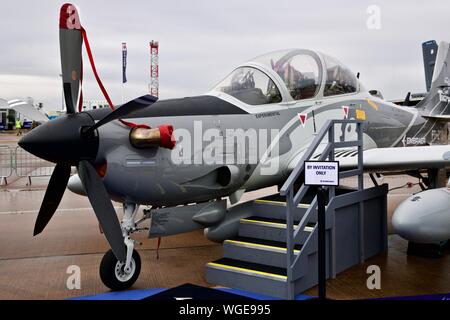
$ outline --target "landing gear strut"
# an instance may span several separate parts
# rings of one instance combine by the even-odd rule
[[[103,283],[109,288],[113,290],[124,290],[130,288],[135,282],[139,276],[141,268],[141,261],[139,253],[134,248],[136,241],[131,238],[132,233],[144,230],[148,230],[148,228],[138,228],[138,225],[149,218],[145,213],[142,219],[135,221],[135,220],[139,207],[140,206],[134,203],[124,203],[123,206],[124,215],[121,224],[124,241],[127,250],[126,261],[119,261],[111,250],[105,253],[100,265],[100,276]]]

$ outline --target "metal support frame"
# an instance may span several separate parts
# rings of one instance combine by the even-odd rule
[[[319,157],[314,160],[321,161],[327,160],[334,161],[335,148],[357,147],[358,151],[358,165],[357,169],[346,171],[340,173],[340,178],[358,175],[358,190],[363,190],[363,122],[358,120],[328,120],[315,137],[299,162],[293,170],[280,190],[280,194],[286,197],[286,212],[287,250],[286,258],[287,260],[287,298],[293,300],[295,297],[295,278],[294,274],[299,262],[300,255],[294,256],[294,250],[295,240],[299,234],[303,231],[310,217],[316,209],[317,199],[317,195],[313,200],[310,206],[302,218],[297,228],[294,230],[293,219],[295,210],[308,191],[310,187],[303,184],[298,191],[293,190],[295,183],[301,175],[304,169],[304,162],[310,159],[314,155],[324,139],[328,136],[328,141]],[[327,226],[331,222],[330,234],[331,238],[330,253],[330,273],[331,277],[336,277],[336,267],[334,215],[334,208],[330,205],[335,197],[335,187],[328,187],[328,206],[325,212]],[[335,126],[339,124],[356,124],[357,136],[357,141],[335,141]],[[363,203],[360,201],[359,210],[359,215],[360,231],[363,223]],[[305,243],[304,248],[315,233],[317,232],[317,225],[309,236]],[[360,252],[361,261],[365,255],[363,251],[364,246],[361,241]],[[364,235],[360,232],[360,240],[363,241]]]
[[[319,187],[317,195],[318,203],[318,287],[319,299],[323,300],[326,299],[326,214],[325,203],[326,191],[323,187]]]
[[[379,186],[379,184],[376,178],[373,173],[369,173],[369,176],[371,180],[374,185],[375,186]]]

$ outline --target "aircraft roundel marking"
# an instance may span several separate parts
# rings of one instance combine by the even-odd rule
[[[342,107],[344,114],[344,119],[347,119],[348,117],[349,110],[349,106],[342,106]]]
[[[71,4],[67,3],[61,7],[60,14],[60,21],[59,25],[61,29],[67,29],[74,30],[72,29],[81,30],[81,26],[79,17],[78,12],[75,6]]]
[[[307,117],[307,113],[298,113],[298,116],[301,123],[304,128],[305,126]]]

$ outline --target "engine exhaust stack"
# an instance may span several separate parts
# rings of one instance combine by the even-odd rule
[[[150,128],[134,127],[130,132],[130,142],[132,146],[139,149],[148,148],[161,147],[170,149],[174,148],[176,143],[175,139],[173,135],[173,127],[170,125],[162,125],[156,128]]]

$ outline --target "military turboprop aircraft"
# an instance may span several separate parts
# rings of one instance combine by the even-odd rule
[[[438,144],[450,117],[448,109],[450,72],[447,66],[450,61],[447,43],[440,43],[432,85],[428,96],[415,108],[397,106],[370,94],[361,84],[356,75],[336,59],[316,51],[300,49],[278,51],[260,56],[239,66],[209,92],[201,96],[160,101],[148,95],[135,99],[112,111],[105,109],[76,113],[76,107],[81,99],[80,85],[82,76],[81,49],[84,41],[95,74],[98,80],[85,30],[81,26],[75,5],[66,4],[61,7],[60,26],[61,59],[67,115],[46,123],[33,130],[21,139],[20,146],[33,154],[56,164],[37,218],[34,235],[41,233],[58,207],[70,177],[71,166],[77,166],[78,175],[72,177],[68,186],[72,191],[87,195],[112,250],[106,253],[100,265],[100,275],[105,285],[114,290],[129,288],[136,280],[140,271],[140,259],[130,235],[142,229],[142,222],[152,217],[153,236],[164,236],[203,227],[209,240],[220,241],[237,233],[236,224],[242,216],[239,209],[227,208],[225,197],[235,204],[244,192],[282,183],[297,164],[313,139],[316,131],[329,119],[351,118],[365,120],[364,135],[364,168],[370,172],[407,172],[414,175],[420,169],[428,169],[431,181],[436,170],[450,163],[450,147]],[[357,166],[356,151],[344,150],[335,155],[343,170]],[[120,224],[110,199],[123,203],[124,216]],[[357,134],[353,126],[342,126],[342,136]],[[140,205],[152,206],[139,220],[137,214]],[[100,86],[113,109],[106,91],[99,80]],[[154,220],[158,220],[159,228],[153,228]],[[424,217],[422,224],[433,223]]]

